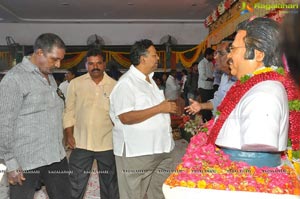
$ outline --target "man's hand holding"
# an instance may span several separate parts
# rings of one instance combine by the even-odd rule
[[[177,103],[169,100],[166,100],[164,101],[159,104],[159,108],[161,113],[171,113],[175,114],[178,113],[178,108],[176,104]]]

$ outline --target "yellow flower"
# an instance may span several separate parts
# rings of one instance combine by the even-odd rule
[[[260,177],[258,177],[257,176],[256,181],[261,184],[265,184],[265,182],[264,178]]]
[[[291,162],[292,158],[292,149],[290,148],[288,148],[287,154],[288,156],[288,158]]]
[[[195,188],[196,187],[196,183],[192,181],[189,180],[187,183],[187,187],[190,188]]]
[[[260,69],[252,73],[255,75],[257,75],[263,73],[274,71],[271,67],[267,67]]]
[[[250,169],[251,174],[252,176],[255,172],[255,167],[251,166]]]
[[[230,184],[229,183],[228,187],[230,191],[235,191],[236,190],[234,186]]]
[[[293,162],[293,164],[295,168],[295,170],[298,176],[300,176],[300,162],[295,162],[297,161]]]
[[[217,167],[214,168],[214,169],[217,174],[219,174],[223,173],[223,170],[221,168]]]
[[[247,189],[247,191],[252,192],[256,192],[257,191],[255,187],[253,186],[248,186]]]
[[[225,190],[226,188],[227,187],[223,184],[221,184],[219,188],[221,190]]]
[[[187,187],[187,182],[182,180],[181,182],[180,180],[180,186],[185,187]]]
[[[272,193],[275,194],[282,194],[283,192],[283,190],[281,189],[282,188],[276,187],[272,189]]]
[[[183,168],[182,164],[180,164],[177,166],[177,170],[181,170]]]
[[[207,184],[206,181],[202,180],[200,181],[198,181],[197,186],[199,188],[203,188],[204,189],[205,188]]]

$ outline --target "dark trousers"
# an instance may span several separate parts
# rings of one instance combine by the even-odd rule
[[[23,185],[10,185],[10,199],[33,199],[36,188],[41,181],[43,181],[46,187],[47,192],[50,199],[70,199],[71,197],[70,191],[71,189],[69,177],[70,172],[68,167],[68,163],[65,157],[61,162],[53,163],[53,164],[26,171],[25,170],[23,174],[26,180],[23,181]]]
[[[98,171],[95,171],[99,174],[100,194],[101,199],[119,199],[119,193],[117,181],[117,175],[116,171],[115,158],[112,150],[105,151],[99,152],[90,151],[82,149],[74,149],[71,154],[69,159],[70,169],[72,172],[70,176],[72,188],[71,193],[73,199],[82,199],[85,193],[86,188],[89,177],[92,170],[93,161],[96,159],[98,168]]]
[[[199,92],[201,99],[201,103],[204,103],[213,98],[214,94],[214,89],[210,90],[199,88]],[[209,121],[212,117],[212,111],[210,110],[201,110],[200,112],[202,116],[204,122],[207,121]]]

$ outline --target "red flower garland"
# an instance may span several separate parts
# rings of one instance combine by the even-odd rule
[[[282,75],[274,71],[263,73],[254,76],[249,79],[245,82],[238,81],[233,85],[229,91],[218,108],[221,114],[219,116],[215,124],[211,130],[208,140],[208,143],[214,144],[223,125],[226,120],[230,114],[244,95],[255,85],[263,81],[271,80],[280,81],[284,86],[287,92],[288,100],[300,99],[300,97],[295,85],[295,84],[292,80],[289,75]],[[300,111],[290,111],[289,122],[290,122],[289,129],[289,138],[291,139],[292,145],[293,150],[299,150],[300,146],[300,124],[299,126],[300,120]]]

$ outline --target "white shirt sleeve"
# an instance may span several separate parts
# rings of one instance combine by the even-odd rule
[[[110,96],[110,102],[111,114],[112,112],[115,118],[121,114],[134,110],[135,106],[135,97],[134,93],[126,81],[123,81],[122,84],[118,84],[113,90],[113,91]]]

